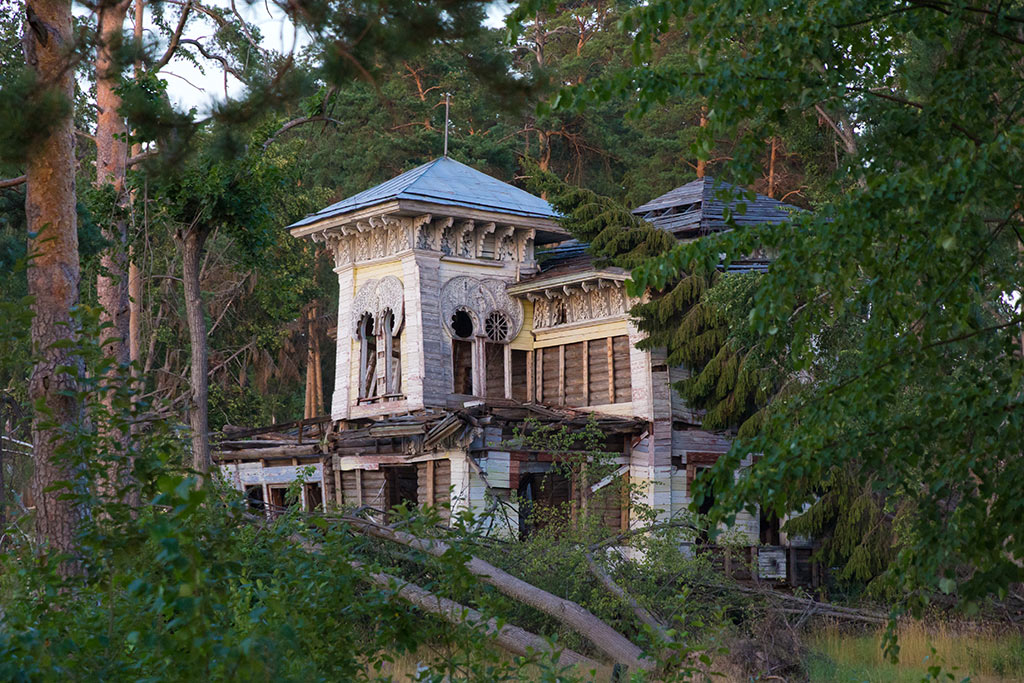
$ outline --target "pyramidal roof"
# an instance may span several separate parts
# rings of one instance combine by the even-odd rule
[[[287,227],[294,228],[311,224],[321,220],[393,200],[406,200],[492,211],[530,217],[555,219],[557,214],[547,201],[499,180],[448,157],[440,157],[369,189],[329,206],[294,223]]]
[[[707,176],[676,188],[636,208],[631,212],[649,222],[682,238],[701,233],[727,228],[723,212],[728,208],[735,223],[740,226],[764,223],[780,223],[790,220],[794,213],[804,211],[798,207],[784,203],[761,194],[756,194],[753,202],[738,194],[747,192],[742,188]]]

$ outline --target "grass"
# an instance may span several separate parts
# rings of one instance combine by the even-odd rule
[[[927,676],[929,667],[937,665],[942,667],[943,680],[949,680],[944,674],[951,673],[956,681],[967,678],[976,683],[999,683],[1024,680],[1024,638],[1019,632],[991,629],[959,629],[948,624],[926,625],[919,622],[908,622],[900,626],[899,635],[900,656],[898,664],[886,661],[881,649],[882,630],[856,633],[845,632],[835,627],[825,627],[806,640],[811,652],[807,662],[808,679],[813,682],[826,681],[844,683],[899,683],[920,681]]]

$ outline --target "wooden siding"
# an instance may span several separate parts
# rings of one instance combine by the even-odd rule
[[[534,372],[537,379],[537,401],[551,405],[567,405],[575,407],[598,406],[632,402],[632,391],[630,361],[630,344],[627,335],[618,336],[542,348],[536,351]],[[614,382],[609,386],[609,376]]]
[[[628,337],[621,335],[612,338],[612,348],[614,360],[613,371],[615,395],[613,403],[631,402],[632,398],[632,387],[630,365],[630,346]]]

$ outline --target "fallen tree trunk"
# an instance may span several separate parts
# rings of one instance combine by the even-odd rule
[[[573,629],[591,641],[599,650],[613,661],[619,664],[644,670],[653,670],[656,662],[644,656],[641,649],[616,630],[575,602],[562,598],[530,584],[476,557],[471,557],[464,566],[473,574],[503,593],[548,615]],[[372,536],[404,545],[436,557],[442,556],[450,549],[449,545],[441,541],[422,538],[359,518],[343,516],[338,518],[357,530]]]
[[[607,590],[628,605],[638,619],[653,630],[663,642],[670,642],[671,639],[667,632],[666,625],[651,612],[642,606],[615,581],[596,561],[590,552],[586,550],[585,555],[590,572]]]
[[[499,627],[496,619],[487,619],[477,610],[436,595],[421,587],[391,575],[380,573],[366,573],[367,580],[382,588],[397,588],[397,595],[427,612],[441,617],[455,625],[483,626],[485,630],[501,647],[516,655],[528,656],[532,653],[558,654],[558,666],[579,666],[582,672],[588,670],[595,671],[601,667],[598,663],[572,650],[552,648],[550,642],[538,635],[516,626],[507,624]]]
[[[383,589],[395,589],[398,596],[429,613],[436,615],[455,625],[483,626],[484,630],[504,649],[518,656],[529,656],[533,653],[558,654],[557,664],[561,667],[578,666],[581,673],[588,671],[592,674],[602,666],[597,662],[568,648],[553,648],[547,639],[517,626],[506,624],[499,626],[496,619],[486,619],[479,611],[446,598],[441,597],[417,585],[395,576],[383,573],[366,571],[363,563],[352,561],[351,566],[364,571],[363,578]],[[292,539],[309,552],[320,552],[321,546],[295,534]]]

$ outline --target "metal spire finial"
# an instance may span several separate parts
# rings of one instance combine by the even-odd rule
[[[448,156],[448,133],[450,124],[449,117],[450,93],[445,93],[445,116],[444,133],[443,154],[444,158]]]

